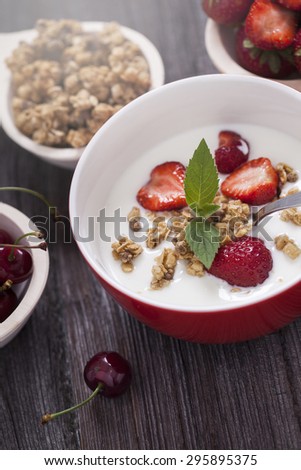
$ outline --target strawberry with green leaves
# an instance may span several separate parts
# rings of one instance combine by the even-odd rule
[[[261,49],[255,46],[253,42],[247,37],[244,26],[242,26],[238,31],[236,35],[236,53],[239,64],[247,70],[257,75],[268,78],[273,78],[278,79],[285,78],[295,72],[295,66],[294,62],[293,49],[289,48],[284,50],[272,50],[270,51]]]
[[[281,50],[287,48],[293,44],[294,38],[297,31],[298,19],[296,12],[289,10],[270,0],[255,0],[250,9],[245,21],[245,31],[247,36],[256,47],[266,50],[270,50],[277,49]]]

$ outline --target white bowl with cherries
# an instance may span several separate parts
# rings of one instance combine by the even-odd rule
[[[301,189],[299,178],[301,145],[300,140],[301,96],[294,90],[264,78],[232,75],[213,75],[187,79],[169,84],[138,99],[124,108],[98,132],[86,149],[75,171],[70,191],[70,215],[75,238],[85,259],[101,283],[122,306],[139,320],[165,334],[192,341],[217,343],[247,340],[276,330],[301,315],[301,214],[297,208],[273,214],[256,227],[252,226],[252,212],[264,205]]]
[[[1,260],[0,279],[0,348],[4,346],[14,338],[26,323],[29,319],[44,290],[48,278],[49,266],[49,256],[46,250],[46,243],[40,239],[41,234],[27,216],[15,208],[7,204],[0,203],[0,256]]]

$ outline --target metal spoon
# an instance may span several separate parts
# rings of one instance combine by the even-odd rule
[[[270,214],[280,210],[301,206],[301,192],[300,192],[284,197],[276,201],[267,204],[255,212],[252,212],[252,218],[253,226],[255,226],[265,217]]]

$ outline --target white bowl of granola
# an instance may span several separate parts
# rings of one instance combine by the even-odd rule
[[[241,233],[234,236],[239,239],[251,233],[255,236],[258,250],[269,252],[269,262],[264,261],[263,269],[256,263],[251,266],[252,275],[258,280],[264,270],[266,277],[253,284],[244,282],[239,278],[235,284],[219,277],[202,261],[203,267],[191,251],[181,252],[182,245],[174,244],[174,237],[170,241],[165,212],[155,212],[161,219],[157,219],[157,242],[152,242],[153,226],[148,225],[156,210],[164,208],[158,196],[167,188],[165,209],[176,201],[183,207],[183,172],[200,141],[204,138],[212,152],[218,147],[218,134],[223,129],[240,134],[248,141],[250,152],[246,166],[251,173],[240,178],[231,187],[228,178],[234,176],[236,169],[230,176],[220,175],[220,190],[224,193],[212,201],[221,206],[221,212],[217,217],[223,224],[232,210],[236,222],[246,213],[249,217],[251,204],[241,203],[235,195],[227,199],[223,188],[232,191],[238,186],[251,198],[257,190],[253,205],[261,204],[264,200],[257,196],[268,187],[274,191],[267,195],[273,198],[293,190],[294,184],[300,192],[301,182],[296,180],[301,168],[300,155],[301,149],[299,125],[301,116],[301,94],[292,89],[266,79],[233,75],[212,75],[186,79],[166,85],[139,98],[120,111],[101,128],[86,148],[73,176],[70,195],[70,212],[72,228],[81,253],[103,286],[128,312],[149,326],[163,333],[186,340],[211,343],[242,341],[275,331],[301,315],[301,278],[300,274],[301,234],[301,213],[294,220],[287,214],[276,213],[265,221],[259,232],[251,232],[248,217]],[[250,271],[242,261],[239,266],[230,264],[231,276],[240,273],[242,278],[250,275]],[[126,217],[133,218],[134,224],[140,221],[141,231],[134,232]],[[177,211],[168,213],[168,217],[181,216],[188,220],[191,215]],[[206,255],[212,250],[212,238],[203,250]],[[260,169],[256,178],[251,178],[253,166]],[[228,239],[219,250],[232,245]],[[219,186],[210,183],[208,193]],[[209,176],[205,172],[201,180],[205,182]],[[263,260],[260,254],[255,260]]]
[[[153,44],[141,33],[115,23],[91,22],[80,23],[73,20],[38,20],[36,29],[3,35],[3,49],[0,54],[6,62],[6,67],[2,64],[3,81],[2,85],[1,118],[3,128],[9,137],[26,150],[50,163],[67,168],[74,169],[85,147],[97,130],[117,111],[134,99],[152,89],[161,86],[164,82],[164,66],[159,53]]]

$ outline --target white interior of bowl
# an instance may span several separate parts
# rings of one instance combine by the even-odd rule
[[[220,72],[228,74],[236,74],[252,76],[256,76],[239,65],[236,61],[234,39],[234,31],[233,27],[221,25],[210,19],[208,19],[206,24],[205,33],[205,41],[206,49],[210,58],[215,66]],[[301,92],[301,77],[300,79],[276,80],[275,81],[291,87]]]
[[[72,227],[80,249],[86,259],[95,271],[115,288],[131,297],[152,305],[171,307],[175,310],[186,310],[178,305],[168,305],[155,300],[146,299],[115,281],[105,267],[96,260],[95,240],[89,243],[79,239],[78,233],[83,239],[91,233],[89,223],[99,216],[99,211],[105,204],[106,198],[113,184],[127,168],[134,161],[163,141],[189,130],[218,124],[225,128],[232,123],[251,124],[268,127],[283,132],[292,137],[300,139],[301,97],[296,91],[266,79],[225,75],[213,75],[186,79],[166,85],[141,97],[123,109],[100,129],[87,147],[76,169],[71,186],[70,199],[70,213]],[[301,280],[300,274],[289,285],[276,287],[278,293]],[[255,301],[261,300],[275,294],[263,292]],[[204,310],[225,310],[224,306],[213,306]],[[235,308],[251,302],[244,299],[235,304]],[[301,171],[301,160],[296,159],[295,167]],[[202,311],[202,306],[188,309],[194,311]],[[148,175],[141,175],[141,181],[145,181]],[[170,154],[166,160],[171,159]]]
[[[1,67],[0,70],[4,76],[1,81],[2,90],[0,102],[1,106],[1,118],[3,128],[9,137],[22,147],[32,153],[48,162],[65,168],[74,169],[83,151],[83,148],[55,148],[37,144],[18,130],[14,123],[11,106],[12,95],[12,91],[10,83],[10,75],[7,69]],[[140,33],[127,27],[121,27],[124,36],[139,45],[149,64],[151,77],[151,89],[161,86],[164,82],[164,66],[160,55],[158,51],[150,40]],[[36,34],[34,30],[28,30],[23,32],[11,33],[6,37],[6,57],[22,41],[31,42]],[[102,22],[84,22],[83,26],[86,31],[98,31],[106,24]]]
[[[48,252],[36,249],[31,251],[33,262],[33,272],[28,282],[16,285],[16,293],[22,300],[12,314],[2,323],[0,323],[0,347],[2,347],[15,337],[16,335],[28,320],[42,294],[48,277],[49,267],[49,257]],[[0,202],[0,223],[1,229],[7,230],[13,237],[17,237],[30,231],[33,231],[33,225],[28,217],[14,207]],[[24,243],[31,245],[35,245],[38,239],[33,239]]]

